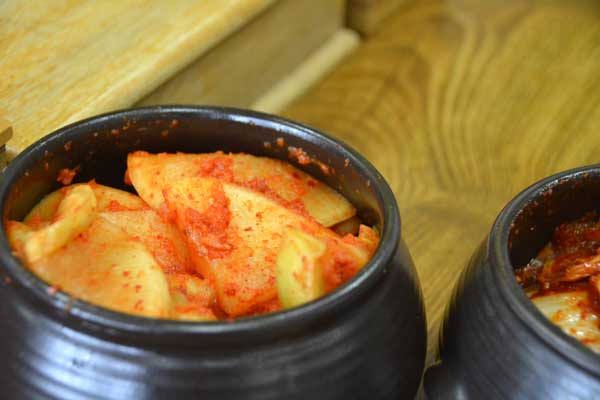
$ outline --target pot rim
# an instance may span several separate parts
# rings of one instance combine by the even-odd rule
[[[519,320],[535,335],[568,361],[582,367],[590,373],[600,377],[600,356],[574,338],[564,332],[539,311],[517,282],[509,254],[509,236],[513,223],[522,210],[534,201],[543,202],[543,195],[558,185],[566,182],[583,178],[590,175],[600,176],[600,164],[593,164],[571,169],[557,173],[536,182],[525,189],[512,199],[503,209],[493,224],[487,245],[492,274],[502,295],[501,297]]]
[[[96,127],[107,122],[128,119],[150,118],[189,115],[202,119],[233,121],[240,123],[257,125],[269,129],[274,129],[303,140],[311,136],[343,153],[352,165],[360,165],[361,172],[365,173],[383,206],[383,219],[379,245],[371,259],[353,279],[330,293],[314,301],[298,307],[261,316],[243,318],[235,321],[196,322],[148,318],[112,311],[81,300],[74,300],[62,291],[51,295],[50,286],[25,268],[13,254],[6,236],[4,217],[0,221],[0,267],[13,282],[23,287],[36,301],[40,301],[59,315],[74,317],[85,326],[101,330],[112,335],[121,334],[150,338],[154,337],[211,336],[228,337],[242,334],[249,335],[270,332],[281,332],[316,322],[325,316],[332,314],[339,308],[359,298],[375,284],[385,273],[385,269],[395,253],[400,239],[400,215],[392,190],[374,166],[350,146],[312,127],[280,117],[259,112],[227,107],[174,105],[122,109],[94,116],[65,126],[38,140],[18,155],[8,166],[0,179],[0,210],[4,210],[11,185],[17,181],[31,163],[48,145],[59,143],[64,144],[72,137],[80,137],[82,129],[89,135],[97,131]]]

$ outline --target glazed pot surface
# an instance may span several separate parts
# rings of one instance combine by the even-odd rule
[[[61,168],[77,169],[76,181],[95,179],[99,183],[127,190],[123,183],[126,154],[137,149],[152,152],[242,152],[288,160],[288,146],[301,148],[318,162],[297,166],[337,189],[355,205],[364,221],[381,229],[382,243],[370,263],[349,283],[316,302],[284,312],[232,322],[194,323],[148,319],[116,313],[67,297],[64,293],[50,294],[46,285],[22,267],[10,252],[5,234],[0,235],[2,268],[6,282],[0,291],[3,338],[0,349],[6,360],[1,364],[3,397],[98,398],[236,398],[411,398],[417,390],[425,357],[426,331],[420,288],[409,254],[400,237],[400,223],[394,198],[385,181],[369,163],[351,149],[310,128],[283,119],[252,112],[222,108],[158,107],[107,114],[65,127],[27,149],[7,169],[0,184],[0,205],[5,219],[21,219],[42,196],[57,188],[56,176]],[[327,164],[335,173],[328,174],[319,162]]]

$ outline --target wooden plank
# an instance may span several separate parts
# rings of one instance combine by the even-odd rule
[[[6,166],[8,159],[7,154],[5,150],[7,141],[12,138],[13,132],[12,127],[12,123],[6,119],[0,116],[0,167],[3,168]]]
[[[368,35],[376,32],[384,20],[395,11],[397,10],[399,6],[412,0],[348,0],[347,19],[347,26],[359,32],[364,35]]]
[[[274,86],[254,102],[250,108],[260,111],[270,113],[276,113],[283,109],[299,97],[334,68],[342,60],[358,47],[360,40],[359,36],[354,31],[347,29],[340,29],[325,43],[286,77]]]
[[[177,103],[206,104],[249,107],[261,96],[298,66],[336,32],[343,25],[344,11],[344,0],[280,0],[265,12],[231,36],[137,104],[142,105]]]
[[[54,1],[5,0],[0,3],[0,113],[12,119],[15,136],[9,142],[9,148],[16,153],[42,136],[66,124],[91,115],[118,108],[132,105],[231,33],[273,4],[275,0],[146,0],[142,3],[133,0],[115,1],[58,0]]]

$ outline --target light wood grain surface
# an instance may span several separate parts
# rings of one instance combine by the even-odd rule
[[[348,27],[362,34],[367,35],[374,33],[384,24],[385,19],[391,15],[400,6],[414,0],[347,0],[347,23]]]
[[[15,135],[8,145],[10,150],[17,153],[39,137],[71,122],[112,109],[130,106],[223,38],[272,4],[275,0],[143,0],[110,0],[94,1],[72,0],[39,1],[29,0],[0,0],[0,113],[12,120]]]
[[[331,72],[341,61],[355,50],[360,43],[360,37],[354,30],[340,29],[307,58],[296,66],[293,70],[253,102],[250,108],[256,110],[269,113],[277,113],[289,106],[292,102],[307,91],[325,75]]]
[[[430,360],[437,340],[439,323],[457,277],[472,253],[486,235],[495,217],[506,203],[521,190],[538,179],[564,169],[600,161],[600,3],[596,1],[474,0],[417,0],[393,16],[379,33],[369,38],[331,75],[284,112],[286,116],[311,124],[346,141],[370,159],[385,176],[395,192],[401,211],[403,234],[420,275],[428,315]]]
[[[248,107],[268,91],[314,53],[343,26],[344,20],[345,0],[278,0],[273,5],[236,32],[225,39],[201,57],[140,101],[137,105],[172,104],[206,104]]]

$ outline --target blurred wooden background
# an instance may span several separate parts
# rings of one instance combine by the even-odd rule
[[[369,35],[377,31],[385,22],[387,18],[391,15],[402,5],[415,0],[347,0],[347,10],[346,19],[348,27],[364,35]]]

